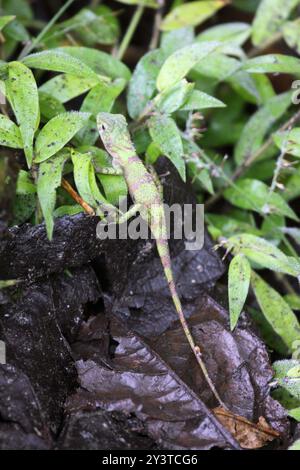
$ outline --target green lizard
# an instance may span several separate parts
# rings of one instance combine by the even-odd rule
[[[137,155],[128,130],[126,119],[121,115],[100,112],[97,117],[97,124],[100,136],[107,151],[111,156],[113,160],[113,165],[116,170],[116,174],[122,173],[126,181],[129,192],[135,205],[128,212],[125,216],[128,218],[138,212],[147,223],[156,241],[157,248],[169,287],[172,299],[187,339],[209,386],[220,404],[226,408],[209,376],[207,369],[202,359],[201,350],[195,343],[184,315],[180,299],[177,292],[172,271],[164,209],[160,190],[154,176],[146,168],[141,160]]]

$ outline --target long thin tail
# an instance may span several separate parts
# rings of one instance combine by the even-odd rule
[[[166,278],[168,282],[169,287],[173,302],[177,312],[186,337],[192,349],[198,363],[211,390],[215,397],[219,403],[223,408],[227,409],[226,405],[224,404],[217,391],[210,377],[206,367],[202,359],[202,355],[201,350],[195,343],[188,325],[184,315],[180,299],[177,292],[173,275],[170,255],[168,243],[167,239],[158,239],[157,242],[157,247],[161,262],[163,266]]]

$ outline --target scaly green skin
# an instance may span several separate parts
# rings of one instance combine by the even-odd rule
[[[129,192],[135,204],[139,206],[139,211],[143,219],[146,220],[156,241],[158,251],[163,267],[175,308],[178,314],[186,336],[200,366],[211,389],[221,406],[226,407],[220,398],[208,374],[206,367],[202,360],[200,348],[196,346],[193,339],[184,315],[180,299],[177,292],[172,271],[167,235],[167,231],[163,203],[159,190],[155,182],[153,177],[147,170],[143,163],[137,155],[128,131],[126,119],[121,115],[116,115],[108,113],[99,113],[97,117],[97,124],[100,135],[107,152],[112,156],[114,167],[119,170],[121,169],[126,180]]]

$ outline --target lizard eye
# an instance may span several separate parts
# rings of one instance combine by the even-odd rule
[[[107,129],[105,124],[101,124],[101,129],[102,131],[106,131],[106,129]]]

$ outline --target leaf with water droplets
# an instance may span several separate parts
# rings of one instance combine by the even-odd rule
[[[230,325],[232,331],[237,324],[240,315],[247,297],[250,283],[251,273],[251,268],[246,256],[242,254],[237,254],[232,260],[229,267],[228,280],[228,293],[229,299],[230,321]]]

